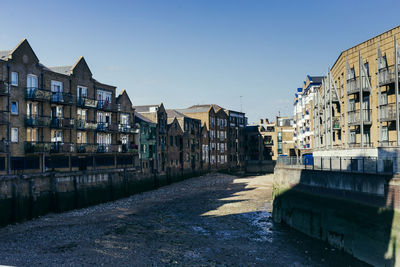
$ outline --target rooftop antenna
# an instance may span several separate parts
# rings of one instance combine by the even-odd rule
[[[242,112],[242,96],[240,96],[240,112]]]

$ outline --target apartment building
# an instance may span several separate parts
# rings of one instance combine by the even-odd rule
[[[183,169],[184,173],[190,173],[201,170],[201,120],[192,118],[182,113],[177,110],[167,110],[168,119],[170,120],[175,118],[183,131],[182,143]]]
[[[202,124],[201,129],[201,170],[208,171],[210,167],[210,143],[209,132],[205,123]]]
[[[209,149],[210,153],[209,162],[211,169],[224,169],[228,168],[228,151],[227,147],[228,117],[224,109],[217,105],[213,104],[208,104],[206,105],[195,105],[190,107],[186,109],[178,109],[178,111],[186,115],[186,116],[200,120],[202,124],[206,123],[205,124],[209,133],[209,140],[210,145]]]
[[[120,163],[133,162],[131,153],[136,151],[123,150],[119,140],[118,110],[115,97],[116,87],[99,82],[94,79],[91,71],[83,57],[79,58],[73,66],[49,67],[42,64],[25,38],[14,49],[0,52],[0,102],[1,110],[0,122],[1,126],[0,137],[1,141],[0,150],[0,171],[5,173],[29,171],[34,172],[43,172],[50,169],[67,170],[80,170],[115,167]]]
[[[245,128],[245,157],[246,161],[263,160],[264,160],[264,150],[263,139],[259,131],[259,125],[247,125]]]
[[[183,175],[183,165],[184,160],[183,143],[183,137],[184,133],[176,117],[169,116],[168,112],[167,110],[168,118],[167,132],[168,134],[167,142],[168,150],[168,158],[167,169],[168,177],[173,176],[179,176]]]
[[[139,153],[139,157],[141,168],[143,174],[153,174],[156,167],[155,162],[157,162],[157,124],[152,121],[139,113],[135,112],[135,123],[139,124],[140,132]]]
[[[285,117],[277,116],[276,119],[276,125],[275,129],[276,133],[276,146],[272,147],[274,148],[274,155],[281,156],[294,156],[296,155],[295,148],[295,143],[293,139],[294,135],[294,131],[293,124],[294,124],[293,117]]]
[[[154,161],[155,166],[155,170],[158,174],[165,175],[167,166],[166,166],[168,159],[167,146],[166,141],[167,143],[167,114],[163,104],[162,103],[159,105],[153,105],[133,106],[136,112],[153,122],[156,126],[157,156],[155,162]]]
[[[278,155],[276,153],[276,149],[273,147],[277,145],[277,140],[276,123],[274,122],[270,122],[269,119],[260,119],[259,124],[259,131],[261,135],[263,142],[264,149],[263,154],[264,159],[267,160],[276,160]]]
[[[315,155],[319,156],[326,155],[340,155],[353,156],[362,154],[366,156],[382,156],[388,153],[397,154],[400,138],[398,93],[399,67],[399,50],[396,36],[400,35],[400,25],[390,30],[352,47],[342,52],[324,78],[321,86],[316,95],[316,100],[314,104],[315,114],[315,130],[317,138],[315,138]]]
[[[323,76],[311,76],[307,75],[306,79],[303,83],[303,87],[297,89],[297,93],[295,94],[294,105],[294,111],[293,115],[294,121],[293,126],[295,130],[294,135],[296,154],[299,156],[312,153],[314,142],[314,123],[313,104],[316,92],[320,87],[322,82]]]
[[[231,110],[224,110],[228,116],[228,137],[227,135],[228,143],[228,160],[229,168],[235,169],[244,167],[245,159],[245,127],[247,123],[247,118],[245,117],[245,113]]]

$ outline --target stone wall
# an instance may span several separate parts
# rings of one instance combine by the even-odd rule
[[[306,170],[295,168],[276,167],[274,177],[274,192],[273,217],[275,222],[283,222],[296,229],[308,235],[328,242],[332,245],[349,253],[363,261],[376,266],[389,266],[400,265],[396,260],[400,255],[399,245],[400,233],[399,211],[400,205],[400,179],[396,176],[386,175]]]
[[[60,212],[84,207],[117,199],[148,190],[187,178],[199,175],[202,173],[189,173],[179,176],[162,176],[144,175],[134,169],[114,169],[110,170],[58,173],[58,172],[38,174],[0,176],[0,226],[40,216],[50,212]]]

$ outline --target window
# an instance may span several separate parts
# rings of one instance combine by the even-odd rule
[[[86,132],[77,132],[77,143],[80,144],[86,144],[87,142],[87,137]]]
[[[18,115],[18,101],[11,101],[11,114],[16,115]]]
[[[77,119],[79,120],[86,121],[87,115],[87,111],[86,109],[82,109],[78,108],[77,111]]]
[[[62,142],[63,137],[62,135],[62,131],[58,130],[51,130],[51,142]]]
[[[173,146],[173,136],[170,136],[170,146]]]
[[[27,103],[27,114],[29,117],[33,117],[37,116],[38,112],[38,107],[37,103]]]
[[[388,140],[388,128],[387,126],[383,126],[382,129],[382,141],[387,142]]]
[[[19,129],[17,128],[11,128],[11,142],[16,143],[18,142],[18,137],[19,139],[18,135]]]
[[[33,128],[27,128],[27,141],[30,142],[34,142],[38,141],[38,133],[37,135],[38,130]]]
[[[16,86],[18,86],[18,73],[16,72],[12,72],[11,75],[11,85]]]
[[[351,131],[350,134],[350,143],[356,143],[356,132],[355,131]]]
[[[63,86],[62,82],[57,81],[53,81],[52,79],[51,84],[51,91],[54,92],[62,92],[63,90]]]
[[[77,89],[77,97],[78,99],[83,98],[87,98],[87,87],[78,86]]]
[[[122,122],[119,122],[123,125],[128,125],[129,123],[129,114],[121,114],[120,117],[120,121]]]
[[[27,79],[27,87],[30,89],[34,89],[38,88],[38,80],[37,76],[36,76],[32,74],[28,74]]]

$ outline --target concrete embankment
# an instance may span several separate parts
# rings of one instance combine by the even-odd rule
[[[298,168],[287,168],[276,166],[274,176],[274,190],[273,217],[275,222],[283,222],[304,233],[315,238],[326,241],[332,245],[345,251],[365,262],[377,266],[400,266],[400,260],[395,261],[400,257],[400,221],[399,217],[400,199],[400,180],[397,176],[386,175],[306,170]]]
[[[49,212],[60,212],[84,207],[117,199],[148,190],[187,178],[197,176],[202,173],[187,173],[177,176],[164,176],[144,175],[132,169],[113,169],[110,170],[58,173],[57,172],[49,173],[18,175],[2,176],[0,180],[0,226],[37,217],[45,214]]]

